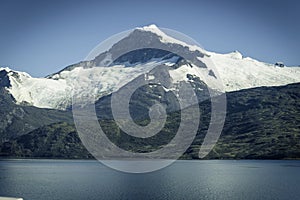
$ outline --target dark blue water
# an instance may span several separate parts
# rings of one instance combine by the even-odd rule
[[[128,174],[112,170],[95,161],[44,160],[5,160],[0,162],[0,196],[13,196],[22,197],[26,200],[86,200],[109,199],[225,199],[270,199],[274,200],[279,199],[300,199],[300,161],[178,161],[166,168],[155,172],[144,174]]]

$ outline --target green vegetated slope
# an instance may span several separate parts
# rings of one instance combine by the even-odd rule
[[[292,84],[287,86],[275,87],[267,87],[251,89],[229,93],[227,94],[228,108],[225,125],[222,134],[215,147],[206,158],[209,159],[291,159],[300,159],[300,84]],[[199,147],[195,146],[188,155],[188,158],[196,156]]]
[[[276,87],[265,87],[250,89],[227,93],[227,112],[226,121],[221,136],[213,150],[204,159],[300,159],[300,84],[289,84],[291,85]],[[0,147],[2,157],[27,157],[68,158],[80,158],[84,159],[92,157],[83,146],[75,130],[74,125],[64,122],[43,126],[28,133],[2,143]],[[113,121],[109,119],[101,119],[100,124],[106,133],[108,138],[120,147],[126,150],[141,153],[155,150],[170,142],[176,133],[180,123],[180,112],[174,112],[168,116],[167,122],[163,130],[158,134],[147,139],[135,138],[123,133]],[[198,159],[198,153],[204,137],[206,133],[210,118],[210,102],[206,101],[199,104],[202,112],[198,133],[193,143],[181,158],[184,159]],[[149,120],[139,120],[137,123],[146,125]]]
[[[0,143],[10,140],[13,138],[26,134],[42,126],[63,121],[72,123],[72,113],[65,111],[56,110],[50,109],[44,109],[31,106],[23,105],[19,105],[15,104],[13,98],[5,89],[0,87]]]

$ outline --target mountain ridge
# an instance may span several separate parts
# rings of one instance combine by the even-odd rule
[[[242,89],[259,87],[264,86],[277,86],[300,82],[300,67],[280,67],[262,62],[256,60],[248,57],[244,58],[242,54],[237,51],[226,54],[220,54],[207,51],[198,46],[174,38],[165,33],[154,25],[151,25],[133,29],[131,33],[113,44],[111,48],[104,52],[100,52],[93,60],[84,61],[68,66],[56,73],[46,76],[46,78],[33,78],[29,74],[22,72],[14,71],[8,68],[0,68],[0,71],[6,71],[6,76],[2,75],[2,79],[6,79],[9,85],[3,87],[14,97],[16,104],[26,104],[41,108],[59,109],[62,110],[68,109],[71,105],[72,92],[75,86],[81,92],[92,93],[97,85],[101,87],[97,89],[96,95],[98,99],[104,96],[116,91],[129,82],[141,74],[148,72],[156,66],[163,64],[175,68],[169,72],[174,74],[173,81],[188,81],[187,77],[189,74],[198,76],[203,81],[207,76],[211,80],[216,80],[219,76],[220,83],[223,82],[224,91],[237,91]],[[192,67],[190,68],[186,66],[198,66],[198,75]],[[136,49],[135,51],[125,52],[132,49]],[[169,60],[164,57],[169,54]],[[209,63],[209,68],[203,63]],[[85,87],[79,87],[83,83]],[[171,48],[173,52],[168,52]]]

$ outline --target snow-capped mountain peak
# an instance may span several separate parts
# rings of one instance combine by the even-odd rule
[[[196,71],[201,71],[201,73],[211,79],[221,78],[226,91],[232,91],[249,88],[265,86],[277,86],[291,83],[300,82],[300,67],[278,67],[272,64],[261,62],[249,57],[245,58],[240,52],[236,51],[226,54],[222,54],[205,51],[201,47],[190,45],[185,42],[174,38],[166,34],[155,25],[151,25],[144,27],[135,29],[126,37],[115,43],[108,51],[101,53],[92,60],[82,62],[69,66],[62,70],[45,78],[34,78],[26,73],[14,71],[8,68],[0,68],[0,87],[5,87],[15,99],[18,104],[26,103],[38,107],[44,108],[67,109],[71,104],[71,97],[74,86],[77,86],[79,96],[81,91],[87,94],[96,94],[97,99],[116,91],[139,76],[149,72],[157,67],[166,66],[171,80],[175,84],[181,81],[187,81],[192,82],[197,79],[204,81],[203,76]],[[212,71],[206,64],[208,59],[214,64],[216,71]],[[148,43],[154,43],[153,48],[147,48]],[[138,49],[134,51],[127,52],[128,49]],[[174,49],[174,53],[167,50]],[[219,76],[215,76],[218,72]]]
[[[195,50],[201,51],[205,51],[202,48],[196,45],[191,45],[185,42],[174,38],[168,35],[155,25],[156,24],[150,24],[152,25],[137,28],[134,30],[139,30],[149,32],[151,32],[159,36],[160,37],[160,41],[164,43],[172,43],[179,44],[185,47],[188,47],[190,51],[197,51]]]

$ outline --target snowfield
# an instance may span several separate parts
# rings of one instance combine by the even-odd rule
[[[209,53],[214,64],[223,82],[226,91],[233,91],[250,88],[265,86],[277,86],[284,85],[292,83],[300,82],[300,67],[279,67],[272,64],[264,63],[248,57],[244,58],[242,56],[239,52],[236,51],[228,54]]]

